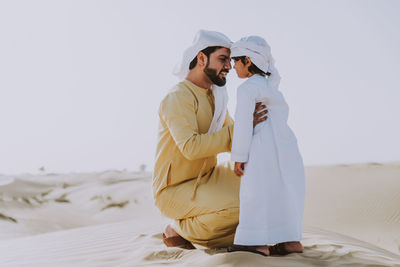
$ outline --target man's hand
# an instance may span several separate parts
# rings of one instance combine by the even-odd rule
[[[244,172],[244,164],[246,163],[242,162],[235,162],[234,167],[234,171],[236,175],[240,177],[241,176],[243,176]]]
[[[265,104],[264,106],[261,102],[257,102],[255,108],[255,110],[253,114],[253,127],[254,127],[258,124],[266,120],[267,118],[267,116],[263,116],[268,113],[268,109],[267,111]],[[259,111],[264,110],[261,112]]]

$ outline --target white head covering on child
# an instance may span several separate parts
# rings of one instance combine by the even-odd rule
[[[276,69],[274,60],[271,53],[271,49],[267,42],[261,37],[257,36],[250,36],[242,38],[231,46],[231,57],[236,57],[245,56],[249,57],[253,64],[257,66],[261,70],[266,73],[268,72],[271,73],[268,79],[268,85],[274,89],[278,90],[280,79],[281,78],[277,69]]]

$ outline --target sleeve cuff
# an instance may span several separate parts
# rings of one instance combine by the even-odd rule
[[[248,155],[246,154],[231,153],[231,161],[234,162],[247,162],[248,160]]]

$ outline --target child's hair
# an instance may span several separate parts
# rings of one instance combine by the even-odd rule
[[[251,64],[248,68],[248,71],[253,74],[259,74],[263,76],[269,76],[272,74],[269,72],[265,72],[259,69],[255,64],[251,62]],[[241,56],[237,57],[232,57],[232,59],[236,61],[240,60],[245,66],[246,62],[246,56]]]

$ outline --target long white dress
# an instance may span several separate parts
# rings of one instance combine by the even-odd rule
[[[234,126],[234,135],[232,147],[231,160],[238,162],[246,162],[244,173],[241,179],[240,196],[240,207],[239,224],[236,230],[234,244],[241,245],[261,245],[272,244],[289,241],[300,241],[302,237],[302,219],[304,207],[305,187],[305,179],[303,162],[298,147],[296,137],[287,124],[288,114],[288,106],[281,92],[267,87],[268,78],[255,74],[245,81],[237,90],[237,103]],[[268,119],[257,125],[253,130],[253,114],[256,101],[267,105],[268,111]]]

